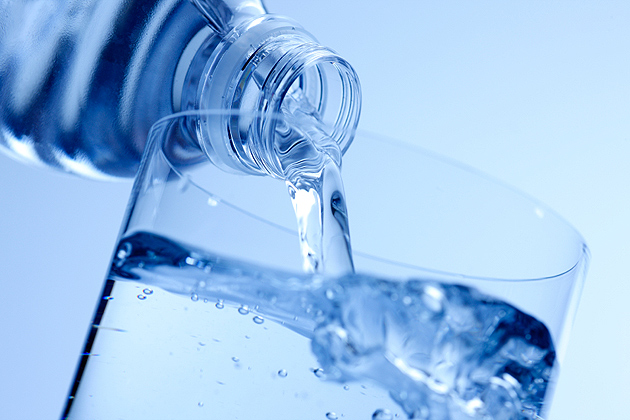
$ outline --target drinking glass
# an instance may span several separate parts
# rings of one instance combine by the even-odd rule
[[[199,130],[252,134],[263,120],[272,133],[288,123],[283,115],[246,115],[230,111],[196,111],[170,116],[154,124],[104,285],[63,417],[73,419],[396,419],[542,419],[546,417],[588,263],[588,250],[580,234],[544,204],[466,166],[409,145],[358,131],[344,156],[342,170],[355,274],[304,273],[295,215],[285,182],[276,177],[249,175],[219,168],[202,152],[196,140]]]

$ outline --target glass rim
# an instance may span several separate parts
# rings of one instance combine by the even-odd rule
[[[437,280],[447,277],[460,279],[464,282],[474,281],[523,283],[544,281],[562,277],[578,270],[586,270],[590,260],[590,250],[585,240],[576,228],[548,205],[523,191],[497,178],[471,166],[418,145],[407,143],[389,136],[355,127],[349,129],[352,141],[358,136],[368,137],[379,142],[388,143],[414,152],[433,160],[458,169],[492,184],[531,203],[544,210],[545,214],[551,216],[568,231],[572,232],[581,249],[570,267],[552,274],[542,276],[520,277],[509,278],[497,276],[471,275],[454,271],[436,269],[403,261],[378,256],[368,252],[353,248],[354,255],[373,260],[381,263],[403,267],[418,273],[417,276],[427,276]],[[183,119],[204,116],[232,116],[247,115],[248,117],[283,120],[285,116],[281,113],[273,112],[245,112],[233,109],[200,109],[182,111],[163,117],[154,123],[149,133],[149,139],[160,138],[153,133],[164,126]],[[215,198],[219,198],[221,203],[240,213],[257,220],[283,232],[297,237],[297,231],[281,225],[258,215],[226,200],[191,179],[190,183],[209,196]],[[185,176],[182,172],[165,154],[161,143],[160,150],[171,169],[181,177]],[[410,278],[415,276],[406,276]]]

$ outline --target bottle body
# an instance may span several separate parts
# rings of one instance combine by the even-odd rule
[[[175,111],[193,108],[246,108],[252,111],[278,111],[285,95],[296,86],[302,87],[318,110],[323,111],[330,95],[325,91],[340,90],[341,96],[333,117],[343,129],[356,127],[360,98],[357,79],[351,67],[332,52],[319,46],[313,37],[294,22],[283,18],[268,18],[261,2],[234,0],[122,0],[108,1],[89,0],[78,2],[7,1],[0,7],[0,27],[4,31],[0,48],[0,148],[19,158],[94,178],[129,177],[136,172],[151,124]],[[342,80],[338,83],[320,83],[325,77],[322,63]],[[202,147],[211,156],[226,158],[215,146]],[[238,139],[221,139],[218,143],[238,143]],[[209,146],[208,136],[200,133],[201,142]],[[247,91],[239,90],[239,86],[247,86]],[[282,62],[288,56],[292,62]]]
[[[6,31],[0,52],[0,93],[2,134],[1,141],[3,146],[28,160],[90,176],[132,176],[137,167],[148,130],[155,120],[172,112],[172,98],[165,86],[171,86],[178,56],[172,52],[182,51],[189,40],[206,22],[189,1],[157,1],[153,0],[107,1],[88,0],[80,2],[56,2],[48,9],[39,2],[10,2],[6,3],[2,25]]]

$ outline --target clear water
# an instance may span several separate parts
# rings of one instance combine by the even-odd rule
[[[352,274],[336,278],[313,275],[296,276],[267,270],[214,256],[142,231],[121,240],[86,351],[80,385],[73,395],[67,419],[396,419],[538,419],[555,369],[555,351],[548,331],[542,323],[507,304],[464,287],[419,280],[393,281]]]
[[[295,212],[305,272],[338,275],[354,272],[351,249],[347,209],[341,173],[341,151],[338,145],[324,130],[316,110],[303,95],[301,89],[297,88],[288,95],[283,103],[283,111],[287,121],[283,126],[276,129],[276,152]]]
[[[302,252],[305,272],[318,273],[325,273],[329,275],[339,275],[354,272],[351,250],[347,211],[339,167],[332,159],[326,158],[321,168],[311,176],[307,177],[303,175],[292,180],[287,180],[287,185],[296,216],[298,227],[299,242]]]

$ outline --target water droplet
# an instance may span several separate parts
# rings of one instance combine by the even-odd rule
[[[283,377],[283,378],[287,376],[288,374],[286,370],[284,369],[282,369],[277,372],[278,376]]]
[[[373,414],[372,416],[372,420],[392,420],[393,418],[392,414],[389,410],[385,409],[377,409]]]
[[[219,300],[216,304],[215,307],[218,309],[223,309],[224,307],[224,305],[223,300]]]
[[[120,247],[116,255],[116,261],[115,266],[120,267],[125,263],[126,259],[131,253],[132,249],[132,245],[128,242],[124,242]]]
[[[205,297],[203,301],[205,302],[203,303],[208,303],[209,300],[206,298]]]
[[[235,355],[233,358],[232,356],[232,361],[236,363],[237,363],[241,360],[237,357]]]
[[[337,420],[338,418],[337,414],[333,412],[327,412],[326,415],[327,419],[332,420]]]
[[[140,300],[145,300],[146,298],[146,296],[142,294],[138,294],[140,295],[137,295],[137,298]]]
[[[145,288],[143,291],[143,293],[147,295],[151,295],[153,292],[153,290],[149,288]]]
[[[199,296],[195,293],[194,292],[191,296],[191,300],[196,302],[197,301],[199,300]]]
[[[238,311],[241,315],[245,315],[249,314],[250,311],[248,306],[246,305],[242,305],[238,310]]]
[[[261,324],[265,321],[264,320],[263,318],[259,316],[255,316],[253,319],[253,321],[257,324]]]
[[[317,369],[313,369],[313,372],[316,377],[321,378],[325,376],[325,374],[324,370],[320,368],[315,368]]]
[[[344,385],[343,389],[347,391],[348,390],[351,388],[347,385]]]
[[[205,406],[204,405],[204,403],[202,402],[198,402],[198,406],[201,407]]]

